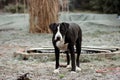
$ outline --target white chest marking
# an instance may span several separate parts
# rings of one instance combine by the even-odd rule
[[[60,50],[65,50],[66,52],[68,45],[68,43],[66,43],[65,45],[64,40],[60,40],[62,41],[58,41],[57,40],[56,45]]]

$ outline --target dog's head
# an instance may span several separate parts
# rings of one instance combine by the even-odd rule
[[[49,25],[50,28],[53,33],[54,39],[56,41],[60,41],[64,39],[62,38],[64,38],[67,31],[69,27],[69,24],[67,23],[53,23]]]

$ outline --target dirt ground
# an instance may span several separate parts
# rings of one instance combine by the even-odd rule
[[[13,53],[18,50],[26,49],[32,47],[51,47],[52,45],[51,40],[52,34],[32,34],[28,33],[28,25],[24,24],[24,17],[20,16],[22,17],[22,19],[18,17],[16,20],[17,20],[17,22],[12,21],[12,22],[7,21],[7,20],[2,13],[2,15],[0,15],[0,80],[15,80],[20,76],[26,73],[29,73],[28,76],[31,80],[119,80],[120,78],[120,59],[116,57],[112,59],[106,59],[98,60],[100,59],[92,60],[89,62],[85,63],[81,63],[81,66],[80,66],[82,70],[81,72],[71,73],[70,70],[67,69],[62,67],[60,68],[60,72],[59,74],[55,74],[53,73],[55,62],[53,61],[40,61],[39,59],[35,59],[25,60],[27,61],[17,59],[13,57]],[[83,28],[81,25],[81,27],[83,31],[83,39],[82,46],[106,46],[110,47],[111,46],[115,46],[120,47],[120,26],[109,26],[111,27],[101,25],[97,26],[96,25],[88,27],[86,26],[89,24],[86,24]],[[26,25],[26,27],[24,27],[18,24],[17,23],[21,23],[19,21],[23,21],[23,25]],[[2,24],[1,20],[5,20],[4,23],[5,24]],[[10,17],[12,16],[8,16],[6,17]]]

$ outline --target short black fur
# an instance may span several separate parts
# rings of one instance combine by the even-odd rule
[[[78,27],[80,26],[74,23],[53,23],[49,26],[50,28],[53,33],[52,42],[55,49],[55,54],[56,64],[55,68],[58,69],[59,67],[59,63],[60,49],[56,46],[56,42],[58,41],[54,40],[56,32],[57,32],[57,26],[60,25],[60,31],[63,37],[64,35],[65,37],[65,44],[68,43],[68,46],[66,51],[65,51],[67,58],[67,65],[69,65],[70,63],[70,59],[69,52],[71,56],[71,63],[72,68],[71,71],[76,71],[76,66],[80,67],[79,66],[79,61],[81,50],[82,35],[82,32],[80,27]],[[75,62],[75,59],[74,46],[76,46],[77,57]]]

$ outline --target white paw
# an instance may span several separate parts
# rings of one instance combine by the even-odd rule
[[[76,71],[79,71],[77,72],[81,71],[81,68],[76,66]]]
[[[59,69],[55,69],[54,71],[55,75],[57,73],[59,73]]]
[[[67,67],[65,68],[70,69],[71,67],[71,65],[67,65]]]
[[[75,74],[76,72],[75,71],[71,71],[71,74]]]

